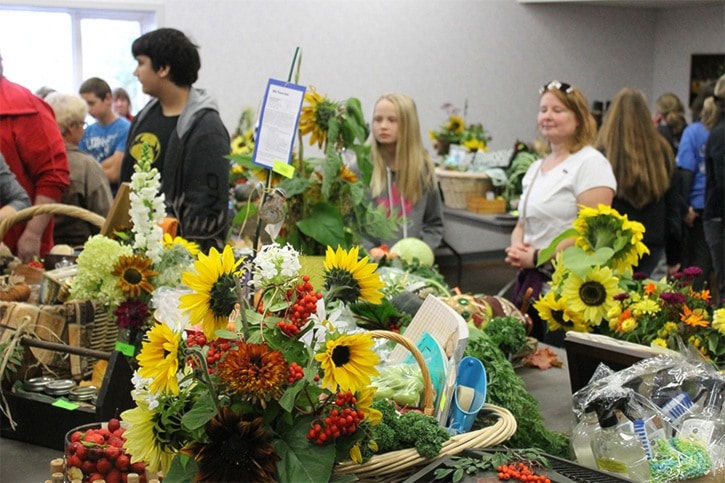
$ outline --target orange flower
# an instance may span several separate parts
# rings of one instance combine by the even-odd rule
[[[644,293],[649,296],[650,295],[656,292],[657,288],[654,282],[649,282],[651,283],[647,283],[644,287]]]
[[[697,309],[693,310],[689,309],[686,305],[683,305],[681,314],[680,315],[680,320],[686,324],[692,327],[707,327],[709,323],[705,318],[705,315],[701,309]]]

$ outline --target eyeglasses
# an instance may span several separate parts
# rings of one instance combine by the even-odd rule
[[[574,89],[574,87],[567,83],[563,83],[557,80],[554,80],[546,84],[539,89],[539,94],[541,95],[545,92],[551,90],[558,90],[566,94],[570,94]]]

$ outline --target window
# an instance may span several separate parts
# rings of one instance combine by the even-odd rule
[[[31,7],[26,5],[17,7],[0,6],[0,52],[3,58],[4,74],[11,80],[26,87],[34,92],[45,86],[62,92],[76,94],[81,83],[89,77],[100,77],[107,81],[112,88],[124,87],[130,94],[134,114],[149,100],[142,92],[139,84],[133,75],[136,63],[131,54],[131,44],[138,36],[155,28],[156,14],[152,11],[130,11],[43,7]]]

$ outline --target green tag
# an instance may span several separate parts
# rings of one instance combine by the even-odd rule
[[[275,159],[273,166],[273,171],[282,175],[288,178],[292,178],[294,174],[294,167],[291,165]]]
[[[53,406],[61,408],[68,410],[75,410],[80,406],[78,405],[70,402],[62,398],[58,398],[52,405]]]
[[[626,474],[628,470],[627,465],[624,463],[613,459],[605,458],[597,458],[596,462],[597,462],[599,469],[613,473],[617,473]]]
[[[439,406],[439,410],[443,410],[445,408],[446,400],[446,395],[443,391],[441,394]]]
[[[136,348],[135,345],[128,344],[120,341],[116,341],[115,346],[115,350],[120,352],[125,355],[129,357],[134,357]]]

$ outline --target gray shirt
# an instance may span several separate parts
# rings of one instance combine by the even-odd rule
[[[0,206],[4,206],[8,205],[14,207],[17,211],[31,206],[31,202],[27,193],[19,183],[7,164],[4,158],[0,152]]]

